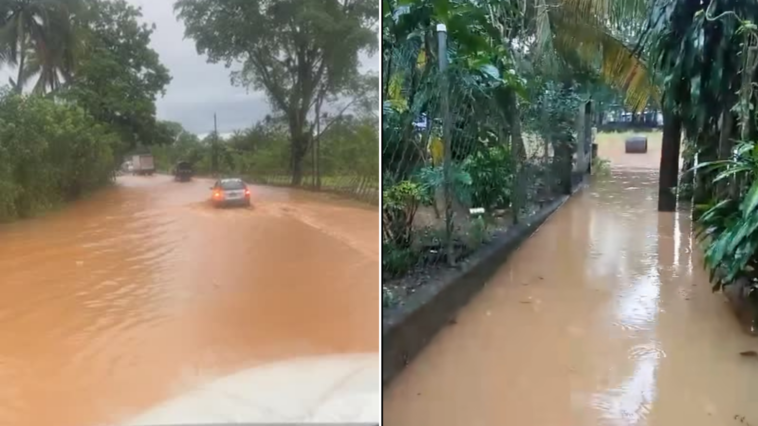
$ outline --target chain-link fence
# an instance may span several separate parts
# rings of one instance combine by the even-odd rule
[[[524,99],[512,86],[491,84],[468,67],[427,62],[428,44],[409,42],[386,55],[383,70],[382,174],[383,178],[382,213],[383,272],[385,305],[392,305],[392,299],[404,297],[396,292],[410,292],[434,276],[434,270],[451,266],[465,259],[512,226],[527,219],[559,197],[570,194],[589,168],[592,135],[586,102],[568,87],[543,84],[531,99]]]
[[[261,184],[279,186],[285,186],[331,193],[375,205],[379,203],[379,181],[378,158],[376,147],[378,143],[377,134],[378,120],[355,119],[351,117],[341,121],[322,137],[309,143],[304,156],[300,160],[300,177],[296,180],[289,143],[280,143],[276,150],[264,151],[248,154],[251,163],[247,165],[245,175],[250,181]]]
[[[343,175],[317,177],[312,175],[307,175],[303,177],[303,181],[299,187],[332,193],[340,195],[370,204],[378,204],[379,200],[379,185],[377,176],[369,176],[357,174]],[[253,174],[249,175],[249,180],[260,184],[276,186],[293,186],[292,174],[285,171],[280,174]]]

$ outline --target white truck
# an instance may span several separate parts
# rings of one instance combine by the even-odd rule
[[[151,154],[141,154],[137,155],[133,155],[131,160],[132,168],[132,175],[151,175],[155,172],[154,159]]]

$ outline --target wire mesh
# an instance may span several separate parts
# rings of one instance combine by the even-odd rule
[[[507,87],[488,86],[464,66],[453,64],[443,73],[422,40],[412,39],[385,54],[383,70],[382,172],[383,180],[382,208],[383,278],[386,283],[406,281],[396,287],[411,291],[433,275],[433,270],[451,266],[468,258],[514,225],[525,221],[559,197],[570,193],[589,165],[582,152],[591,152],[591,137],[585,128],[584,113],[577,99],[568,99],[560,89],[550,88],[519,106],[516,92]],[[385,300],[390,288],[385,285]]]

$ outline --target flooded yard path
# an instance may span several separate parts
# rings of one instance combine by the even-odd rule
[[[378,209],[300,191],[252,186],[252,208],[214,209],[208,203],[211,181],[200,179],[178,184],[167,176],[137,177],[123,176],[117,185],[41,218],[0,226],[0,425],[29,426],[91,426],[121,422],[161,402],[214,379],[246,369],[294,358],[378,352],[379,309],[378,272]]]
[[[584,426],[589,425],[696,426],[758,424],[758,408],[752,396],[758,393],[758,359],[739,356],[741,351],[758,350],[758,340],[745,336],[721,294],[713,295],[692,237],[689,212],[657,213],[657,172],[638,167],[616,168],[608,177],[600,178],[566,203],[507,261],[484,288],[426,348],[392,383],[384,395],[384,424],[389,426],[444,425]]]

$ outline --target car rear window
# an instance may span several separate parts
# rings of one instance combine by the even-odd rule
[[[241,181],[222,181],[221,183],[221,187],[226,190],[234,190],[243,189],[245,186],[243,182]]]

